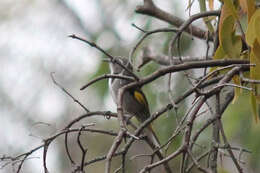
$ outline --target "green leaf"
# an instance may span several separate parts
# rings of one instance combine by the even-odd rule
[[[220,43],[225,53],[229,55],[229,57],[233,58],[237,58],[240,57],[240,53],[242,48],[242,44],[241,37],[235,35],[234,24],[235,24],[235,20],[232,15],[228,16],[223,20],[222,27],[220,31]]]
[[[220,43],[213,57],[213,59],[217,59],[215,60],[219,59],[223,59],[227,57],[227,55],[223,49],[221,44]],[[211,69],[210,67],[210,72],[211,72],[217,69],[217,67],[212,67]]]
[[[251,64],[255,64],[255,66],[250,67],[250,78],[253,79],[259,80],[260,78],[260,44],[255,40],[251,51],[250,54],[250,62]],[[258,96],[259,90],[259,85],[255,84],[252,84],[252,88],[254,89],[254,92],[251,92],[251,99],[252,111],[256,121],[257,123],[259,115],[258,112],[258,107],[257,103],[259,99],[259,94]]]
[[[234,4],[233,5],[233,0],[223,0],[225,5],[228,7],[232,15],[235,19],[238,19],[237,11]]]
[[[258,43],[260,43],[260,13],[257,14],[259,15],[255,17],[254,28],[256,36]]]
[[[256,39],[255,41],[252,48],[250,55],[250,62],[251,64],[255,64],[255,66],[250,67],[250,75],[251,79],[253,79],[260,80],[260,45],[257,41]]]
[[[225,58],[227,54],[226,54],[221,45],[219,45],[215,53],[213,58],[216,59],[221,59]]]
[[[248,27],[246,33],[246,38],[247,44],[251,46],[252,47],[255,41],[256,38],[260,44],[260,32],[259,34],[260,30],[260,24],[259,26],[260,22],[259,23],[260,15],[260,9],[258,9],[258,11],[257,9],[251,18],[249,22]]]

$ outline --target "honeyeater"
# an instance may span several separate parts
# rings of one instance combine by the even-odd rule
[[[123,95],[122,106],[124,114],[127,118],[126,119],[130,117],[135,116],[137,120],[141,123],[143,122],[150,117],[149,105],[145,96],[141,89],[142,88],[136,87],[125,91]],[[109,87],[114,101],[118,106],[118,92],[120,88],[128,84],[133,81],[131,81],[126,79],[116,78],[110,78],[109,81]],[[132,77],[132,74],[127,71],[122,67],[116,63],[112,61],[109,63],[111,74]],[[154,146],[159,148],[160,144],[160,143],[158,139],[153,130],[151,125],[148,126],[148,127],[144,129],[144,132],[147,137],[152,141]],[[132,66],[128,61],[126,58],[117,58],[129,71],[133,72],[133,70]]]

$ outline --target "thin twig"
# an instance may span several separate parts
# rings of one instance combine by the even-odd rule
[[[171,59],[172,59],[173,53],[173,48],[175,44],[177,39],[179,40],[182,33],[183,32],[185,31],[192,22],[203,17],[213,16],[217,16],[221,14],[220,13],[219,11],[206,11],[208,12],[203,12],[190,16],[188,20],[187,20],[178,28],[179,30],[177,33],[172,39],[169,44],[168,54],[170,58]],[[208,38],[207,34],[205,34],[206,36],[206,38]],[[179,45],[178,43],[177,45]]]
[[[105,74],[103,75],[98,77],[92,80],[80,88],[80,90],[84,90],[85,89],[91,85],[99,81],[104,79],[115,78],[127,80],[131,81],[135,81],[134,80],[132,77],[120,75],[109,74]]]
[[[220,119],[218,119],[218,122],[217,120],[219,126],[222,137],[224,142],[227,147],[227,150],[230,155],[231,158],[237,169],[239,173],[243,173],[243,169],[242,168],[239,164],[235,156],[234,155],[233,150],[232,152],[231,148],[230,144],[229,144],[226,136],[224,131],[222,123]]]
[[[189,152],[187,152],[190,157],[195,165],[196,165],[197,169],[198,169],[202,172],[206,173],[210,173],[210,171],[205,168],[202,167],[195,158],[190,150],[188,149],[187,151]]]
[[[117,137],[115,138],[114,142],[110,148],[110,149],[107,155],[106,160],[105,169],[105,173],[110,173],[112,158],[112,157],[115,153],[122,141],[122,140],[126,133],[126,130],[125,130],[121,128],[119,132],[118,133]]]
[[[165,158],[152,164],[150,164],[144,167],[139,173],[144,173],[152,169],[153,168],[165,163],[171,160],[179,155],[183,152],[184,148],[182,147],[179,148],[174,152]]]
[[[80,132],[79,130],[77,137],[77,142],[80,148],[82,153],[82,157],[81,161],[80,168],[81,173],[85,173],[84,168],[84,163],[86,155],[86,154],[88,150],[86,147],[86,150],[83,146],[83,144],[82,144],[80,139],[82,130],[86,127],[84,126],[83,125],[80,129]]]
[[[107,56],[111,61],[111,63],[115,63],[119,65],[121,67],[137,80],[139,80],[138,76],[137,76],[123,64],[118,60],[103,49],[100,47],[95,43],[87,40],[83,38],[79,37],[74,34],[68,36],[71,38],[76,39],[82,41],[86,43],[92,47],[96,48],[97,49]]]
[[[78,117],[79,118],[74,119],[70,122],[67,125],[64,129],[64,130],[69,129],[76,123],[83,119],[93,116],[102,116],[108,118],[106,119],[110,119],[112,117],[117,117],[117,115],[108,111],[104,112],[105,111],[101,112],[103,111],[99,111],[95,112],[89,112],[85,114]],[[74,165],[75,164],[74,160],[73,160],[69,150],[68,143],[68,137],[69,133],[67,133],[66,132],[64,141],[65,145],[65,150],[69,159],[71,163],[72,164]]]
[[[54,76],[54,72],[53,72],[51,73],[50,73],[53,83],[57,86],[66,94],[75,102],[81,106],[86,112],[90,112],[84,105],[73,96],[61,85],[55,80]]]
[[[141,43],[145,40],[145,37],[146,39],[149,35],[162,32],[178,32],[178,29],[172,28],[159,28],[161,29],[151,30],[153,31],[148,31],[144,32],[144,34],[134,47],[132,48],[130,52],[129,57],[130,61],[132,59],[135,52],[139,45],[140,47]]]
[[[211,153],[209,155],[209,162],[208,160],[209,166],[210,168],[213,173],[217,173],[218,149],[215,145],[215,143],[220,143],[219,131],[218,122],[217,124],[214,120],[212,123],[212,136],[211,149]],[[215,111],[215,115],[213,115],[215,119],[221,117],[220,106],[220,93],[218,93],[216,94]]]

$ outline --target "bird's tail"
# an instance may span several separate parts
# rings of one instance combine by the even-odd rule
[[[154,131],[152,127],[152,125],[149,125],[146,129],[145,127],[145,131],[144,129],[146,136],[147,134],[148,141],[151,142],[151,146],[152,144],[154,148],[152,149],[156,149],[160,148],[160,144],[161,145],[159,140]],[[159,151],[162,153],[162,152],[161,148]]]
[[[151,125],[151,124],[146,128],[145,127],[144,131],[147,136],[147,141],[151,148],[153,149],[160,160],[163,160],[164,158],[163,154],[162,149],[157,150],[159,149],[157,148],[160,148],[160,143],[157,136],[156,135]],[[167,173],[171,173],[172,172],[170,167],[168,163],[169,162],[166,162],[162,165],[164,165],[164,168]]]

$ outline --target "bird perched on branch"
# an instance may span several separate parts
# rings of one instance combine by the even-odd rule
[[[141,89],[142,88],[136,87],[135,88],[131,88],[127,90],[123,93],[122,106],[125,116],[125,114],[130,115],[126,118],[130,118],[133,116],[135,116],[137,120],[141,123],[148,119],[150,116],[149,106],[146,98],[144,94]],[[133,77],[132,73],[133,71],[132,65],[129,63],[127,59],[123,58],[117,58],[117,60],[122,64],[120,65],[115,62],[111,61],[109,65],[110,65],[110,68],[111,74],[116,75],[131,77]],[[118,78],[111,78],[109,81],[109,85],[113,100],[117,105],[119,104],[118,99],[118,92],[120,88],[132,82],[132,81],[126,79]],[[158,139],[153,130],[151,125],[145,128],[145,134],[151,141],[155,147],[160,147],[160,143]],[[128,71],[124,69],[121,65],[122,65],[128,69]]]

